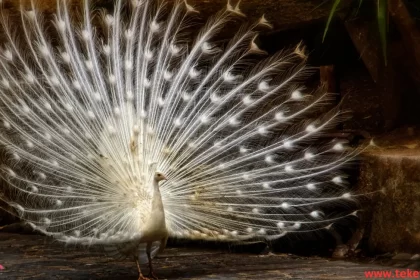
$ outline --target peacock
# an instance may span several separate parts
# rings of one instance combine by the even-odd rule
[[[207,19],[203,25],[199,23],[200,15],[193,5],[181,0],[115,0],[112,9],[98,9],[87,0],[78,6],[63,0],[57,0],[54,15],[43,14],[32,0],[28,6],[21,3],[17,19],[11,22],[11,16],[2,8],[1,17],[3,38],[0,50],[0,141],[2,156],[0,173],[3,183],[0,196],[6,210],[20,218],[35,230],[68,244],[100,245],[112,256],[130,258],[137,263],[139,279],[145,279],[139,265],[147,262],[153,278],[152,258],[165,248],[168,237],[223,242],[244,242],[256,240],[273,240],[298,232],[310,232],[330,228],[335,222],[358,213],[348,206],[354,202],[355,195],[349,191],[343,170],[359,153],[344,139],[330,137],[329,133],[347,116],[337,108],[326,107],[337,98],[322,87],[312,90],[303,85],[314,70],[306,65],[307,57],[303,45],[269,55],[258,46],[258,33],[271,26],[264,16],[253,23],[237,24],[245,16],[238,5],[228,2],[225,8]],[[230,40],[221,39],[221,33],[227,26],[237,28]]]

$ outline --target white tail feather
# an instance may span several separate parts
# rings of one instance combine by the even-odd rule
[[[10,183],[0,198],[10,204],[17,214],[39,230],[71,243],[101,244],[130,242],[141,237],[146,221],[150,218],[153,192],[152,179],[156,168],[169,179],[160,187],[168,230],[172,236],[210,240],[274,239],[291,232],[305,232],[325,228],[353,212],[332,217],[323,211],[325,206],[352,200],[340,171],[357,153],[340,140],[320,141],[321,137],[341,120],[341,113],[336,110],[319,115],[318,110],[330,102],[332,95],[320,89],[312,93],[297,85],[309,75],[301,51],[284,51],[267,58],[255,43],[257,25],[269,25],[263,16],[255,25],[240,29],[227,45],[218,45],[213,41],[228,21],[242,14],[237,6],[231,6],[210,18],[191,43],[188,31],[196,10],[182,1],[176,1],[172,7],[163,1],[131,1],[127,8],[122,0],[116,1],[113,14],[93,13],[86,0],[80,19],[73,21],[65,1],[58,1],[53,30],[46,28],[47,22],[41,13],[22,8],[20,31],[15,31],[4,12],[1,19],[7,40],[0,52],[0,115],[2,122],[0,141],[7,154],[7,160],[1,167],[1,177]],[[102,20],[102,25],[94,26],[94,18]]]

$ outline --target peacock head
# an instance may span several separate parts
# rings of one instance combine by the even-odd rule
[[[167,180],[167,179],[163,173],[159,172],[155,172],[154,179],[156,182],[162,181],[163,180]]]

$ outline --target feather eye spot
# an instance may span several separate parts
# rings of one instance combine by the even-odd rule
[[[49,111],[52,111],[52,108],[51,103],[47,102],[44,103],[44,108]]]
[[[115,75],[111,74],[108,76],[108,80],[111,85],[115,85],[116,83],[116,79]]]
[[[102,100],[101,94],[98,92],[94,92],[93,94],[94,100],[98,102]]]
[[[25,211],[24,207],[19,204],[14,204],[16,205],[13,205],[16,210],[17,213],[19,217],[22,217]]]
[[[40,172],[37,173],[39,179],[42,180],[44,180],[48,177],[44,174],[46,173]]]
[[[182,121],[181,118],[177,118],[174,120],[174,124],[176,127],[180,127],[182,125]]]
[[[12,61],[13,59],[13,52],[12,54],[11,50],[7,49],[3,52],[3,55],[7,61]]]
[[[143,82],[144,87],[147,89],[151,87],[151,81],[149,79],[145,78]]]
[[[89,40],[91,36],[90,32],[88,30],[84,29],[85,30],[82,30],[81,34],[84,41],[87,41],[85,42],[89,41]]]
[[[315,156],[312,152],[306,151],[304,155],[304,159],[307,160],[312,160]]]
[[[33,20],[35,20],[36,16],[36,14],[35,10],[27,10],[26,12],[25,10],[25,15],[26,15],[28,19]]]
[[[61,56],[63,60],[66,64],[70,63],[71,57],[70,59],[70,55],[66,52],[62,52],[61,55]]]
[[[22,102],[22,112],[26,115],[30,113],[31,111],[31,110],[28,105],[24,102]]]
[[[3,77],[1,82],[2,84],[5,88],[9,89],[11,88],[10,83],[7,79]]]
[[[52,75],[49,77],[50,83],[54,86],[58,86],[60,83],[57,77],[58,76]]]
[[[241,146],[239,147],[239,151],[241,154],[245,154],[249,152],[249,149],[245,148],[247,147]]]
[[[258,86],[258,90],[262,92],[268,92],[270,88],[270,87],[267,81],[263,81],[259,83]]]
[[[253,101],[250,95],[246,95],[242,100],[244,104],[244,105],[248,106],[252,104],[254,101],[254,99]]]
[[[9,167],[4,168],[6,169],[7,175],[13,178],[15,178],[17,176],[15,172]]]
[[[216,140],[213,145],[215,148],[219,148],[223,146],[223,142],[220,140]]]
[[[21,160],[20,159],[20,157],[18,153],[16,152],[14,152],[12,156],[13,159],[17,161]]]
[[[199,118],[202,124],[207,124],[209,123],[211,118],[208,116],[204,114],[205,115],[201,115],[200,118]]]
[[[273,156],[269,155],[266,155],[264,160],[265,160],[266,163],[271,164],[275,163]]]
[[[8,121],[4,120],[3,123],[4,128],[9,129],[11,128],[11,125]]]
[[[134,36],[134,31],[131,29],[127,29],[124,34],[126,39],[127,40],[131,40]]]
[[[52,222],[51,219],[44,217],[46,218],[43,218],[41,222],[46,226],[50,226]]]
[[[311,133],[316,132],[317,130],[316,126],[312,124],[309,125],[305,128],[306,132]]]
[[[34,193],[38,193],[38,191],[39,191],[37,187],[33,185],[32,184],[29,188],[30,192]]]
[[[50,56],[50,52],[49,48],[45,45],[40,45],[39,48],[39,50],[42,56],[45,58]]]
[[[95,119],[95,115],[93,111],[89,110],[87,113],[88,118],[92,120]]]
[[[132,91],[130,90],[126,92],[126,97],[128,101],[133,101],[134,99],[134,95]]]
[[[159,23],[153,20],[150,24],[150,29],[152,33],[155,33],[159,31],[160,27]]]
[[[85,62],[86,68],[90,71],[92,71],[94,69],[93,62],[90,60],[86,60]]]
[[[141,119],[145,119],[147,116],[147,112],[145,110],[141,110],[140,117]]]
[[[28,84],[34,84],[35,80],[35,78],[33,74],[31,73],[27,73],[25,76],[25,78]]]
[[[306,186],[307,189],[313,191],[317,189],[316,185],[313,183],[308,183]]]
[[[294,141],[289,140],[285,140],[283,143],[284,148],[288,149],[292,149],[294,147],[293,142]]]
[[[109,14],[108,13],[105,17],[105,22],[108,27],[112,26],[114,24],[115,20],[113,16]]]
[[[284,202],[279,206],[283,209],[289,209],[290,208],[290,204],[286,202]]]
[[[73,83],[74,90],[75,89],[79,91],[83,88],[82,87],[79,81],[78,80],[74,80]]]
[[[234,126],[236,126],[240,124],[240,122],[236,116],[232,117],[231,117],[228,122],[229,122],[229,125]]]
[[[163,76],[166,82],[167,80],[168,82],[172,80],[173,74],[173,73],[167,70],[163,72],[165,73],[164,74]]]
[[[352,198],[352,197],[351,193],[344,193],[342,196],[342,198],[348,199]]]
[[[279,122],[281,122],[285,120],[286,118],[284,112],[280,111],[276,113],[275,116],[275,120]]]
[[[32,149],[34,146],[33,142],[32,142],[28,140],[26,142],[26,147],[30,149]]]
[[[191,99],[191,95],[187,92],[183,92],[182,94],[182,98],[184,102],[186,102],[190,100]]]
[[[65,21],[61,19],[57,19],[56,23],[59,31],[62,33],[66,30],[66,23]]]
[[[102,50],[104,55],[107,56],[109,56],[111,52],[111,47],[107,44],[106,44],[102,46]]]
[[[154,55],[153,51],[151,50],[146,50],[145,55],[144,53],[145,58],[147,61],[151,61],[153,59]]]
[[[271,189],[271,187],[269,183],[265,182],[262,184],[262,187],[265,189]]]
[[[266,136],[268,133],[268,131],[266,127],[265,126],[261,126],[257,128],[258,135],[259,134],[262,136]]]
[[[333,183],[339,185],[343,183],[343,181],[341,177],[339,176],[335,176],[332,180]]]
[[[340,152],[344,150],[344,145],[341,143],[338,143],[334,144],[334,145],[332,149],[335,151],[339,151]]]
[[[12,61],[13,59],[13,53],[8,49],[6,49],[3,53],[3,55],[7,61]]]
[[[260,235],[266,235],[266,229],[262,228],[260,229],[259,229],[257,233]]]
[[[191,68],[189,72],[189,76],[191,79],[195,79],[202,73],[194,68]]]
[[[238,79],[238,76],[236,76],[229,71],[226,71],[223,75],[223,77],[224,81],[229,83],[232,82],[233,82]]]
[[[155,130],[150,126],[148,126],[146,130],[147,134],[152,135],[156,134],[155,133]]]
[[[124,67],[126,71],[130,71],[133,70],[133,64],[132,60],[125,60]]]
[[[177,46],[178,45],[171,44],[170,46],[170,50],[171,54],[175,56],[179,54],[181,51],[181,47]]]
[[[201,46],[201,49],[204,54],[210,55],[218,53],[220,50],[215,45],[208,42],[204,42]]]
[[[296,90],[292,92],[291,97],[292,100],[301,100],[303,99],[303,95],[301,91],[297,90]]]
[[[295,171],[292,165],[286,165],[284,169],[286,173],[290,173],[294,171]]]
[[[321,212],[317,210],[315,210],[311,212],[310,215],[311,217],[316,218],[320,218],[321,216]]]
[[[299,222],[295,222],[297,223],[294,223],[292,227],[295,229],[300,229],[302,224]]]
[[[64,104],[65,109],[69,112],[73,112],[73,108],[74,109],[72,105],[69,103],[65,103],[67,104]]]

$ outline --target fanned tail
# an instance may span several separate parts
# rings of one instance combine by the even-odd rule
[[[197,14],[192,6],[181,0],[170,4],[163,1],[133,0],[127,6],[123,0],[116,1],[112,15],[105,11],[93,12],[86,0],[81,8],[80,18],[74,20],[65,1],[58,1],[52,29],[46,27],[48,22],[32,3],[31,7],[21,7],[21,30],[14,31],[4,11],[1,18],[7,41],[0,51],[0,114],[3,131],[0,136],[7,160],[1,167],[1,177],[9,183],[0,197],[12,206],[10,210],[41,231],[70,243],[98,244],[119,243],[118,252],[124,246],[141,238],[146,221],[151,217],[152,179],[156,168],[168,178],[161,188],[167,226],[172,236],[213,240],[274,239],[291,232],[303,232],[326,228],[338,220],[356,213],[350,209],[337,216],[329,215],[331,206],[348,204],[354,197],[348,190],[341,170],[358,154],[339,139],[324,140],[326,134],[345,118],[336,108],[328,112],[321,109],[330,104],[334,96],[321,88],[311,92],[301,85],[312,71],[305,66],[306,58],[301,49],[282,51],[268,58],[257,46],[258,27],[270,25],[263,17],[256,23],[239,28],[229,42],[215,43],[224,26],[234,18],[244,16],[238,7],[230,5],[210,18],[190,42],[193,21]]]

